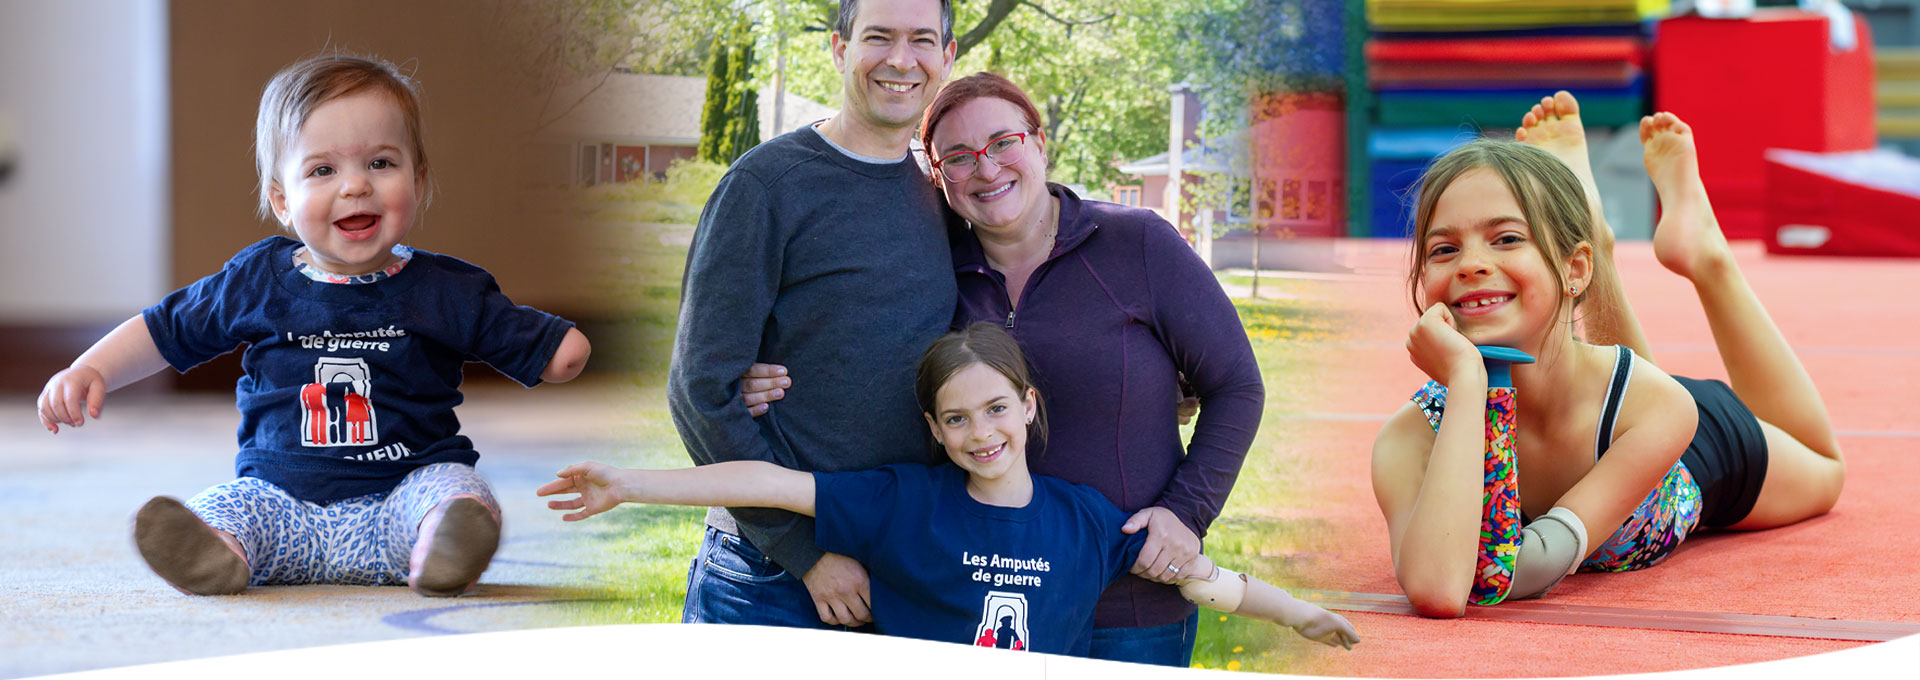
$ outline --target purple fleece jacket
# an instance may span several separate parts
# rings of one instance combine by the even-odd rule
[[[1046,412],[1050,432],[1044,447],[1029,446],[1030,471],[1094,487],[1128,514],[1153,505],[1165,506],[1201,537],[1224,505],[1257,429],[1265,402],[1262,379],[1240,319],[1212,273],[1171,226],[1152,211],[1081,199],[1065,188],[1051,183],[1048,190],[1060,203],[1056,246],[1028,280],[1018,309],[1011,309],[1004,276],[989,267],[980,244],[964,221],[951,220],[949,232],[959,294],[955,326],[982,320],[1002,322],[1027,354]],[[1195,610],[1174,588],[1129,575],[1107,588],[1098,605],[1094,625],[1101,628],[1151,627],[1179,622]],[[1183,451],[1175,413],[1179,374],[1184,374],[1203,404],[1189,449]]]

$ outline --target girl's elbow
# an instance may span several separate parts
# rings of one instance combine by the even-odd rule
[[[1464,615],[1466,603],[1466,593],[1445,584],[1424,582],[1403,577],[1401,581],[1403,590],[1416,612],[1423,617],[1434,618],[1457,618]]]
[[[1409,599],[1418,615],[1429,618],[1459,618],[1465,614],[1465,604],[1463,600],[1445,597],[1429,596],[1415,596],[1409,593]]]

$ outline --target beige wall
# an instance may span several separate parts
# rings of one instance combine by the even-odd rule
[[[0,0],[0,155],[11,155],[17,166],[0,189],[0,336],[0,373],[21,353],[16,330],[22,327],[110,327],[158,300],[166,292],[168,167],[165,143],[167,12],[163,1],[49,0]],[[73,358],[64,348],[58,366]]]
[[[412,68],[425,93],[426,143],[438,189],[432,205],[408,240],[413,246],[457,256],[489,269],[515,301],[572,316],[604,315],[606,303],[589,294],[595,268],[579,261],[591,251],[579,227],[566,222],[567,213],[525,187],[540,180],[542,146],[529,140],[538,99],[516,84],[524,58],[512,43],[525,40],[526,26],[501,9],[514,3],[483,1],[337,1],[320,3],[260,2],[253,0],[176,0],[169,9],[173,177],[171,286],[181,286],[212,272],[241,247],[279,231],[277,224],[257,217],[251,133],[261,88],[278,68],[326,49],[374,54]]]

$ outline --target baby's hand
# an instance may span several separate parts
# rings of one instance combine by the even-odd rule
[[[39,397],[37,413],[42,424],[50,433],[58,434],[61,423],[80,428],[88,415],[97,419],[100,415],[107,390],[105,379],[98,370],[84,365],[76,365],[54,375],[48,382]]]
[[[1299,615],[1284,623],[1295,630],[1302,637],[1331,646],[1339,646],[1349,650],[1360,641],[1354,628],[1348,620],[1338,614],[1310,604],[1299,602],[1301,606],[1296,610]]]
[[[558,479],[539,488],[536,493],[540,496],[574,493],[578,494],[576,498],[548,501],[549,508],[557,510],[580,510],[563,516],[564,521],[578,521],[603,512],[623,502],[618,477],[619,469],[597,462],[586,462],[570,466],[557,473]]]

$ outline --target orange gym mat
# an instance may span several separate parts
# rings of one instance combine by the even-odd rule
[[[1349,332],[1329,350],[1314,412],[1288,414],[1284,426],[1301,428],[1306,446],[1264,455],[1294,456],[1321,475],[1298,516],[1325,525],[1332,550],[1301,557],[1318,602],[1349,615],[1365,642],[1349,655],[1317,655],[1289,672],[1398,677],[1549,676],[1651,672],[1755,662],[1833,651],[1920,632],[1920,543],[1912,540],[1920,515],[1914,479],[1920,479],[1920,398],[1920,314],[1912,297],[1920,288],[1920,261],[1766,256],[1757,242],[1735,243],[1739,265],[1821,390],[1845,451],[1849,480],[1838,506],[1827,516],[1765,532],[1704,532],[1691,538],[1664,564],[1634,573],[1572,575],[1543,600],[1472,608],[1462,620],[1431,620],[1413,616],[1392,575],[1386,532],[1369,484],[1370,442],[1383,421],[1426,379],[1407,359],[1404,343],[1415,316],[1403,281],[1409,246],[1402,240],[1351,240],[1333,247],[1341,263],[1361,274],[1326,285],[1335,301],[1356,311]],[[1616,256],[1633,308],[1647,331],[1657,364],[1672,374],[1726,379],[1690,284],[1658,266],[1648,242],[1620,244]]]

